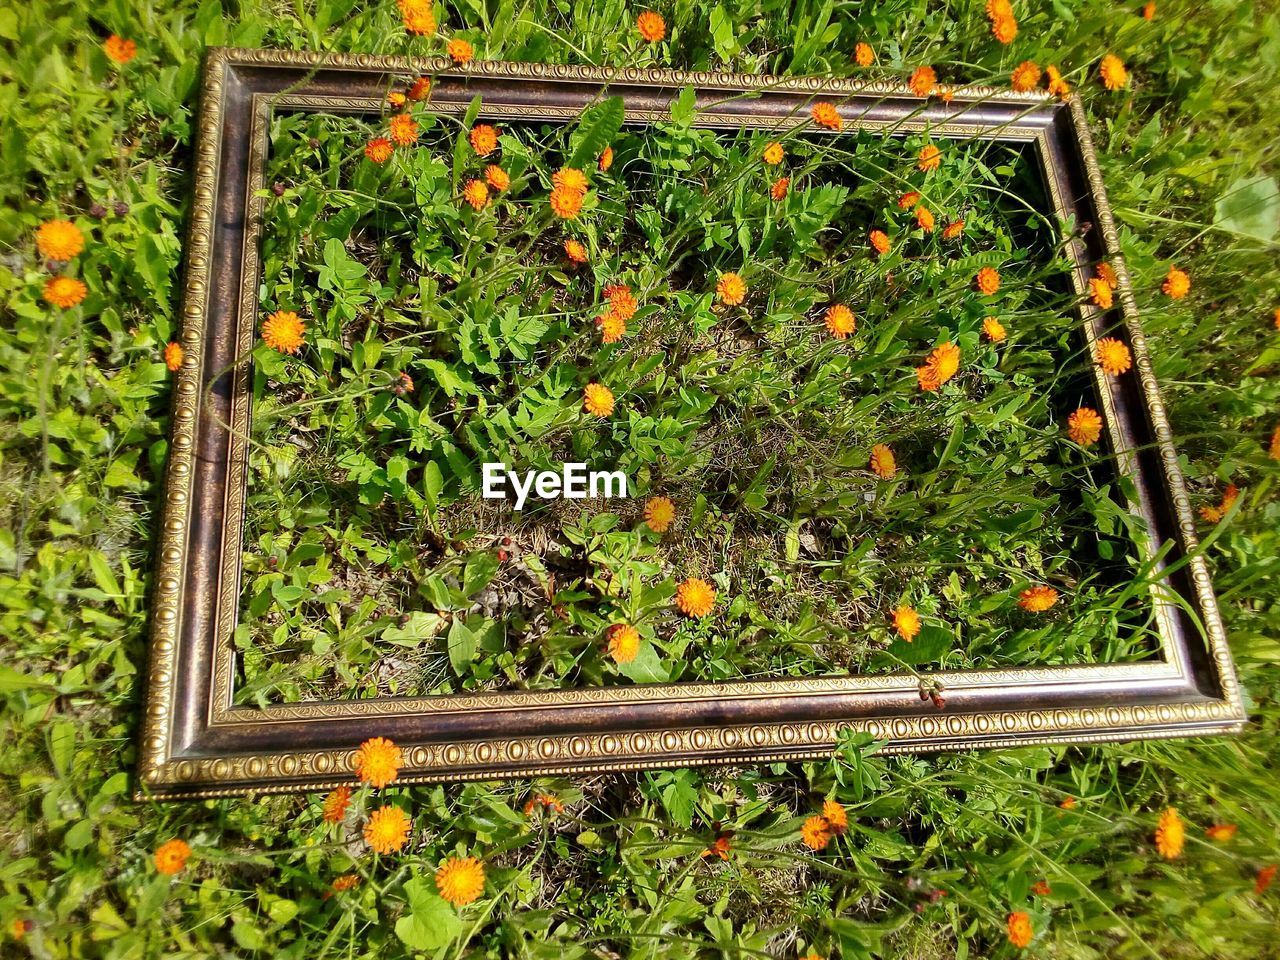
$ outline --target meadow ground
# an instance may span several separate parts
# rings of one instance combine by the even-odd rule
[[[1280,190],[1276,183],[1280,13],[1249,3],[987,5],[681,2],[656,7],[663,23],[622,4],[495,0],[426,8],[420,3],[41,3],[0,9],[0,414],[0,779],[0,955],[45,957],[278,956],[1271,957],[1280,913],[1277,752],[1280,627]],[[1251,715],[1244,737],[899,758],[852,739],[831,762],[564,779],[165,804],[131,801],[158,479],[163,468],[194,120],[201,52],[211,44],[368,52],[466,55],[493,59],[906,79],[931,64],[941,84],[1010,85],[1051,64],[1084,101],[1204,538]],[[1143,656],[1145,619],[1124,587],[1133,545],[1111,500],[1105,453],[1061,429],[1093,361],[1074,344],[1054,225],[1039,216],[1018,157],[969,146],[930,171],[921,140],[787,138],[775,163],[763,138],[698,132],[678,109],[653,137],[611,130],[612,170],[587,130],[524,125],[487,144],[406,104],[423,125],[404,146],[364,147],[405,124],[284,118],[273,126],[263,313],[299,311],[307,329],[295,354],[286,317],[255,350],[257,406],[239,649],[241,701],[884,669],[902,664],[1058,663]],[[467,496],[468,474],[489,455],[550,463],[599,447],[677,508],[670,534],[636,516],[546,511],[512,527]],[[670,604],[683,577],[705,578],[719,594],[712,616],[674,616]],[[591,189],[552,191],[552,171],[577,153],[589,160]],[[1032,613],[1016,601],[1035,582],[1061,588],[1055,607]],[[923,628],[908,645],[886,613],[915,608]],[[999,262],[1003,292],[975,295],[974,272]],[[604,632],[618,619],[638,627],[634,639]],[[939,375],[953,339],[963,360]]]

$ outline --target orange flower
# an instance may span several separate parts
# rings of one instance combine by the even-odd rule
[[[1090,300],[1101,309],[1110,309],[1113,304],[1113,295],[1112,286],[1105,280],[1099,277],[1089,279]]]
[[[921,199],[921,195],[915,191],[908,191],[900,196],[897,202],[898,208],[904,210],[909,209],[917,205]]]
[[[136,57],[137,47],[136,42],[130,39],[124,39],[115,34],[111,34],[102,44],[105,53],[113,62],[122,65],[127,63]]]
[[[281,353],[296,354],[304,344],[305,324],[295,311],[278,311],[268,316],[262,326],[262,337],[268,347]]]
[[[399,4],[406,32],[416,35],[431,37],[435,35],[437,28],[437,23],[434,15],[432,3],[421,0],[412,0],[412,2],[403,2]]]
[[[827,822],[831,832],[837,835],[843,834],[848,829],[848,821],[847,812],[843,806],[833,799],[825,799],[823,804],[822,815]]]
[[[529,817],[540,807],[545,811],[555,815],[564,811],[564,805],[555,795],[538,793],[531,797],[524,806],[524,814]]]
[[[668,497],[660,496],[648,499],[644,509],[644,521],[654,533],[664,534],[673,523],[675,516],[675,508],[673,503]]]
[[[1000,289],[1001,279],[999,272],[991,267],[982,267],[975,276],[975,284],[978,291],[985,295],[993,295]]]
[[[993,37],[999,42],[1006,45],[1012,43],[1018,32],[1018,25],[1015,17],[1011,15],[1002,15],[992,20],[991,29]]]
[[[932,93],[937,84],[937,74],[931,66],[922,66],[915,69],[909,81],[909,86],[912,92],[918,97],[927,97]]]
[[[935,218],[931,211],[926,207],[922,205],[916,208],[915,217],[917,224],[923,232],[932,232],[935,226]]]
[[[390,106],[395,109],[403,108],[407,102],[407,97],[405,93],[398,91],[394,91],[388,94],[387,101]]]
[[[780,201],[786,197],[789,186],[789,178],[783,177],[776,180],[771,186],[770,193],[773,200]]]
[[[1054,588],[1042,585],[1037,585],[1023,590],[1019,596],[1018,605],[1024,610],[1037,613],[1046,611],[1058,603],[1059,596],[1058,591]]]
[[[1052,891],[1051,887],[1047,881],[1042,879],[1038,881],[1030,888],[1032,893],[1038,896],[1047,896],[1051,895]]]
[[[692,618],[701,618],[710,613],[715,603],[716,593],[711,584],[699,578],[691,577],[685,580],[678,586],[675,601],[677,608],[685,615]]]
[[[397,779],[399,768],[404,764],[400,749],[389,738],[375,737],[364,741],[356,751],[353,760],[353,768],[359,780],[379,790]]]
[[[941,159],[941,152],[939,148],[931,143],[921,149],[918,158],[918,166],[920,170],[927,172],[936,170],[940,167]]]
[[[487,185],[481,180],[473,178],[464,184],[462,195],[464,200],[477,211],[481,210],[489,203],[489,193]]]
[[[1153,20],[1156,12],[1156,3],[1152,0],[1148,0],[1148,2],[1144,4],[1141,14],[1144,19],[1149,21]]]
[[[716,287],[717,295],[722,303],[729,306],[737,306],[744,302],[747,291],[747,287],[740,275],[735,272],[726,272],[719,275]]]
[[[1018,92],[1028,92],[1035,89],[1039,84],[1042,74],[1041,68],[1033,61],[1028,60],[1022,62],[1015,67],[1011,75],[1011,83],[1012,89]]]
[[[379,854],[385,855],[401,850],[407,842],[411,826],[411,820],[399,806],[389,805],[375,809],[371,814],[363,829],[363,837],[370,848]]]
[[[767,144],[763,151],[762,157],[765,164],[772,166],[780,164],[783,160],[785,156],[785,151],[781,143],[775,141]]]
[[[890,447],[885,444],[874,444],[871,450],[869,462],[869,469],[882,479],[892,479],[896,474],[896,459]]]
[[[1270,458],[1276,460],[1280,460],[1280,424],[1277,424],[1271,438],[1268,453]]]
[[[583,243],[576,239],[570,238],[564,241],[564,250],[567,257],[570,261],[576,264],[583,264],[587,262],[589,258],[587,249]]]
[[[636,26],[639,33],[646,42],[653,43],[660,42],[666,35],[666,25],[662,16],[654,11],[646,10],[637,17]]]
[[[581,170],[570,167],[562,167],[552,175],[553,189],[557,189],[573,191],[584,194],[589,188],[589,183],[586,176]]]
[[[70,220],[54,219],[44,223],[36,230],[36,245],[41,256],[52,261],[69,261],[83,250],[85,243],[83,234]]]
[[[1067,433],[1070,439],[1081,446],[1089,446],[1095,443],[1100,439],[1103,426],[1102,419],[1095,409],[1087,407],[1081,407],[1071,413],[1067,419]]]
[[[420,76],[409,89],[407,95],[409,100],[417,102],[426,98],[430,91],[431,87],[431,81],[429,77]]]
[[[916,369],[920,388],[924,392],[934,392],[955,375],[959,368],[961,353],[960,348],[949,342],[945,342],[933,350],[926,358],[925,363]]]
[[[1227,842],[1234,838],[1238,830],[1237,824],[1216,824],[1206,829],[1206,836],[1214,842],[1223,843]]]
[[[890,252],[891,244],[889,237],[884,231],[877,229],[873,229],[869,235],[869,240],[872,247],[878,255],[884,255]]]
[[[937,89],[937,96],[945,103],[950,103],[954,100],[955,91],[953,85],[940,85]]]
[[[1191,283],[1189,275],[1175,266],[1171,266],[1162,284],[1162,289],[1164,293],[1173,299],[1181,299],[1190,291]]]
[[[1185,826],[1175,807],[1170,807],[1165,809],[1160,816],[1155,834],[1155,842],[1158,851],[1163,858],[1169,860],[1176,859],[1182,852],[1185,842]]]
[[[832,835],[830,825],[824,816],[817,815],[808,817],[801,828],[801,838],[805,845],[815,851],[820,851],[828,845]]]
[[[875,54],[873,49],[867,42],[858,42],[855,47],[854,58],[858,66],[866,68],[872,65],[875,61]]]
[[[622,284],[611,284],[604,287],[602,293],[610,305],[610,310],[625,320],[631,319],[635,314],[638,308],[637,302],[629,286]]]
[[[609,654],[617,664],[624,664],[634,661],[638,653],[640,642],[640,636],[635,627],[627,624],[614,624],[606,630],[607,649]]]
[[[1004,341],[1007,337],[1007,333],[1004,327],[996,317],[992,316],[988,316],[984,318],[982,325],[982,331],[985,337],[990,341],[994,343],[999,343]]]
[[[985,7],[985,14],[989,19],[994,20],[1000,17],[1013,15],[1013,9],[1010,0],[987,0]]]
[[[1102,261],[1097,264],[1095,269],[1098,277],[1107,283],[1113,290],[1118,288],[1118,277],[1113,267],[1107,261]]]
[[[503,192],[509,189],[510,185],[510,176],[498,165],[491,164],[486,166],[485,173],[486,180],[489,186],[498,192]]]
[[[1047,89],[1050,94],[1065,99],[1071,94],[1071,86],[1066,82],[1058,68],[1052,65],[1046,66],[1047,85]]]
[[[853,333],[856,327],[856,319],[852,311],[846,306],[842,304],[835,304],[827,309],[824,316],[824,322],[827,330],[834,338],[842,340],[847,338],[849,334]]]
[[[626,319],[611,310],[596,318],[596,322],[601,332],[602,342],[608,344],[615,343],[621,340],[626,334]]]
[[[1276,308],[1273,313],[1273,326],[1278,330],[1280,330],[1280,308]]]
[[[942,235],[945,240],[952,240],[957,238],[963,234],[965,222],[962,218],[949,223],[944,230]]]
[[[449,40],[446,46],[446,52],[456,65],[464,65],[474,58],[474,49],[468,41],[458,38],[454,38]]]
[[[891,616],[895,630],[904,641],[911,642],[919,634],[921,627],[921,620],[916,610],[908,604],[901,604],[892,612]]]
[[[44,300],[53,306],[62,309],[67,309],[75,306],[82,302],[87,294],[87,287],[81,280],[64,276],[50,277],[43,287],[42,296]]]
[[[1097,341],[1097,361],[1105,373],[1111,375],[1120,375],[1132,368],[1132,358],[1129,348],[1119,340],[1112,338],[1102,338]]]
[[[827,102],[819,102],[813,105],[811,113],[814,123],[828,129],[839,131],[843,128],[843,119],[834,106]]]
[[[1117,91],[1127,86],[1129,78],[1127,70],[1123,62],[1115,55],[1108,53],[1101,60],[1099,68],[1101,78],[1106,88],[1111,91]]]
[[[329,793],[325,798],[322,809],[322,819],[326,822],[332,824],[342,823],[350,803],[351,793],[351,788],[344,785],[338,787]]]
[[[411,145],[417,140],[420,132],[419,124],[408,114],[401,114],[392,117],[389,124],[390,138],[396,145],[404,147]]]
[[[1255,893],[1260,895],[1266,891],[1271,885],[1277,873],[1277,867],[1273,864],[1260,869],[1257,874],[1255,880]]]
[[[159,873],[170,876],[175,875],[183,870],[191,853],[191,849],[187,843],[180,839],[172,839],[162,844],[155,850],[153,858],[156,869]]]
[[[1071,810],[1077,807],[1077,801],[1073,796],[1068,796],[1059,803],[1059,808],[1066,810]]]
[[[725,861],[729,861],[732,849],[731,834],[720,834],[713,842],[710,846],[703,851],[701,855],[703,858],[712,857],[717,857]]]
[[[607,172],[612,165],[614,157],[613,147],[607,145],[598,159],[597,165],[600,172]]]
[[[1014,911],[1009,914],[1007,920],[1007,934],[1009,942],[1016,948],[1024,948],[1031,944],[1034,937],[1034,929],[1030,917],[1026,912]]]
[[[615,402],[612,392],[604,385],[593,382],[584,387],[584,408],[591,415],[601,417],[608,417],[614,411]]]
[[[359,883],[359,876],[355,874],[345,874],[337,877],[332,881],[331,888],[334,892],[340,893],[349,891],[355,888]]]
[[[476,900],[483,892],[485,880],[485,870],[480,860],[474,857],[449,857],[440,866],[435,875],[435,880],[440,896],[457,907],[464,906]]]
[[[181,345],[175,341],[170,341],[166,346],[163,352],[164,361],[168,369],[172,372],[177,372],[181,367],[184,357],[184,351]]]
[[[487,157],[497,148],[499,132],[496,128],[488,124],[476,124],[469,133],[469,141],[475,153],[481,157]]]
[[[584,194],[577,190],[557,187],[550,192],[550,203],[553,213],[561,219],[575,219],[581,211]]]
[[[364,155],[371,162],[381,164],[389,160],[393,153],[394,148],[392,142],[384,137],[378,137],[370,140],[365,146]]]
[[[1210,523],[1217,523],[1228,513],[1238,499],[1239,489],[1235,484],[1228,484],[1224,491],[1222,498],[1218,506],[1205,506],[1200,509],[1201,518]]]

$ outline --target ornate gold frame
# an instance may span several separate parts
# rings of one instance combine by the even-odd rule
[[[185,359],[176,383],[171,450],[159,543],[139,796],[169,798],[326,788],[348,780],[352,751],[368,735],[389,735],[405,748],[404,782],[634,769],[653,766],[792,760],[828,756],[842,730],[865,731],[893,752],[1235,732],[1245,721],[1240,693],[1152,368],[1080,102],[976,87],[958,89],[950,103],[919,99],[901,84],[488,62],[454,70],[446,60],[214,48],[207,53],[199,123],[182,335]],[[675,95],[689,84],[698,90],[699,124],[723,128],[794,126],[816,97],[839,101],[851,128],[1032,143],[1058,217],[1097,226],[1072,243],[1076,291],[1084,294],[1087,265],[1108,257],[1119,275],[1118,305],[1111,311],[1081,308],[1086,343],[1105,332],[1131,343],[1137,377],[1094,381],[1112,446],[1138,492],[1131,507],[1146,520],[1151,543],[1172,543],[1161,588],[1181,595],[1155,592],[1162,656],[1138,663],[929,674],[946,689],[946,712],[920,700],[918,678],[903,674],[707,684],[682,684],[292,704],[255,709],[232,705],[233,633],[237,612],[249,407],[247,356],[253,345],[267,126],[272,108],[377,114],[393,81],[432,75],[434,110],[462,113],[478,92],[485,118],[570,121],[605,88],[625,99],[629,124],[664,118]]]

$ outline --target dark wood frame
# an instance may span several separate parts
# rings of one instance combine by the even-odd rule
[[[405,749],[404,782],[813,758],[829,754],[843,729],[867,731],[891,752],[1220,733],[1238,730],[1245,719],[1237,682],[1127,277],[1080,103],[981,88],[960,88],[949,103],[916,97],[899,84],[481,62],[459,71],[444,61],[213,48],[205,67],[181,341],[187,354],[176,384],[171,452],[160,535],[139,795],[181,797],[325,788],[350,780],[350,754],[369,735],[391,736]],[[249,396],[247,356],[254,343],[262,186],[270,112],[278,109],[377,114],[390,87],[423,74],[433,76],[432,109],[461,114],[478,93],[484,118],[569,122],[604,89],[625,99],[628,123],[643,124],[667,116],[671,101],[686,84],[698,88],[698,124],[722,128],[795,128],[817,99],[837,102],[850,128],[884,130],[888,136],[927,129],[935,137],[1017,141],[1032,145],[1059,218],[1085,227],[1071,244],[1073,282],[1083,302],[1090,263],[1109,258],[1120,278],[1115,309],[1080,308],[1087,343],[1106,333],[1129,342],[1135,357],[1135,375],[1094,381],[1112,447],[1138,493],[1130,507],[1145,519],[1152,544],[1172,543],[1159,590],[1153,592],[1162,647],[1158,659],[1132,663],[928,674],[947,689],[945,712],[920,699],[918,677],[904,674],[708,684],[655,685],[241,707],[232,703],[232,635],[238,610]]]

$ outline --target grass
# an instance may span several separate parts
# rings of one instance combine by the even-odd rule
[[[345,827],[323,823],[320,796],[137,805],[131,793],[157,481],[164,460],[170,378],[160,351],[174,337],[199,53],[215,43],[388,53],[438,51],[443,41],[406,38],[394,5],[119,3],[0,10],[0,299],[0,697],[3,701],[0,906],[5,956],[804,956],[1272,957],[1278,889],[1255,893],[1257,870],[1280,861],[1275,803],[1280,521],[1269,441],[1280,415],[1275,169],[1280,17],[1259,4],[1168,4],[1146,21],[1135,7],[1085,0],[1019,9],[1019,36],[1009,48],[991,39],[981,5],[720,3],[663,5],[670,39],[642,45],[622,4],[472,3],[437,9],[445,35],[467,37],[485,58],[849,75],[856,41],[876,48],[872,77],[902,77],[931,62],[946,82],[1002,83],[1022,59],[1057,63],[1083,95],[1195,504],[1217,504],[1229,482],[1243,491],[1208,548],[1234,652],[1250,699],[1251,729],[1241,738],[887,759],[853,740],[829,763],[357,792]],[[452,185],[480,169],[443,124],[380,170],[360,158],[361,124],[283,118],[275,129],[263,302],[313,322],[303,354],[288,361],[260,347],[240,691],[247,701],[306,697],[878,669],[891,645],[886,610],[910,599],[938,641],[928,662],[964,666],[1141,656],[1141,616],[1120,612],[1130,540],[1111,503],[1105,456],[1063,442],[1059,425],[1087,368],[1052,270],[1056,225],[1029,216],[1017,158],[965,149],[929,181],[913,171],[912,150],[866,137],[845,150],[809,138],[787,141],[791,195],[775,204],[753,137],[714,137],[672,120],[657,138],[620,136],[615,171],[593,179],[595,209],[569,227],[527,212],[573,144],[539,126],[508,130],[499,155],[521,186],[480,214],[459,207]],[[497,517],[474,502],[465,469],[495,452],[551,463],[597,443],[625,460],[644,488],[677,500],[678,526],[664,538],[645,531],[633,512]],[[37,225],[58,215],[76,220],[89,241],[70,269],[89,289],[81,305],[57,312],[39,298],[48,273],[32,242]],[[977,335],[987,305],[960,291],[990,251],[1000,252],[1008,343],[993,347]],[[371,808],[391,802],[413,815],[413,840],[403,853],[376,858],[351,836]],[[456,910],[438,898],[431,873],[452,852],[483,856],[488,885],[478,902]],[[592,321],[603,284],[622,276],[642,302],[627,339],[602,349]],[[723,604],[709,623],[677,625],[664,600],[687,572],[711,578]],[[966,360],[958,378],[922,403],[913,368],[945,335],[957,336]],[[967,216],[958,245],[914,230],[896,195],[927,182],[941,224]],[[799,843],[799,826],[828,796],[847,807],[851,829],[817,853]],[[1033,514],[1004,531],[973,492],[999,457],[1012,475],[997,493]],[[624,613],[642,628],[644,673],[601,653],[601,630]],[[912,256],[884,263],[838,245],[877,222]],[[1151,839],[1161,810],[1172,804],[1189,823],[1182,857],[1162,860]],[[1064,603],[1038,623],[1012,603],[1027,580],[1063,587]],[[860,322],[850,341],[827,339],[818,319],[829,298],[848,299]],[[740,267],[756,299],[733,311],[712,302],[713,276]],[[613,385],[618,411],[604,422],[579,413],[586,378]],[[747,458],[725,437],[742,431],[813,460]],[[422,640],[447,597],[466,633],[447,648]],[[176,836],[194,851],[175,879],[157,873],[151,854]],[[903,475],[883,482],[865,469],[872,442],[892,444]],[[1105,92],[1096,63],[1110,49],[1130,66],[1129,88]],[[100,48],[111,31],[138,40],[139,57],[118,68]],[[570,273],[556,250],[566,233],[583,237],[594,259]],[[1037,936],[1025,952],[1007,943],[1005,916],[1028,912]],[[1171,262],[1191,274],[1191,295],[1172,302],[1159,289]],[[535,326],[517,331],[505,306],[537,295]],[[494,395],[513,416],[510,429],[475,414]],[[510,276],[481,297],[466,279],[481,269]],[[1083,584],[1101,544],[1117,575]],[[555,795],[564,811],[524,814],[531,794]],[[554,570],[568,621],[558,621],[543,589]],[[932,297],[879,295],[889,274]],[[738,237],[740,223],[776,225],[776,240]],[[403,370],[416,381],[407,397],[386,389]],[[1227,843],[1204,835],[1215,822],[1239,827]],[[515,562],[486,561],[507,535]],[[975,538],[981,565],[955,571]],[[650,590],[585,589],[586,578]],[[452,458],[421,413],[455,440]],[[720,838],[729,858],[700,856]],[[675,161],[679,177],[647,177]]]

